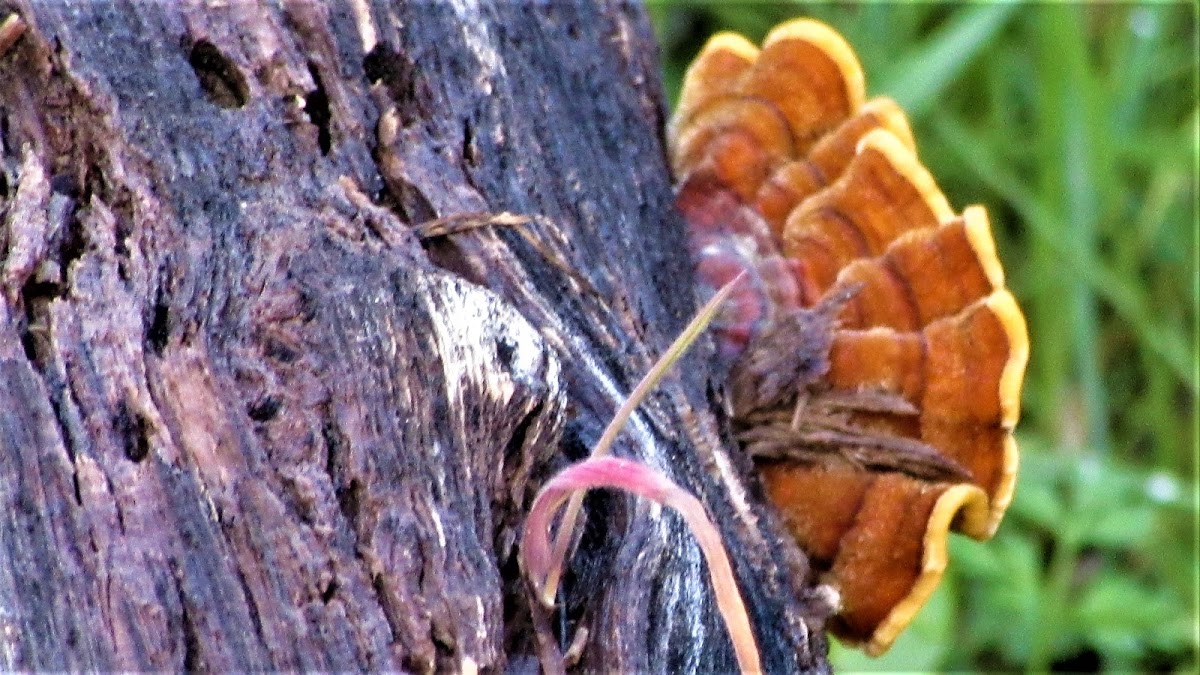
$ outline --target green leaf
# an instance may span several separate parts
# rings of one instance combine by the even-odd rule
[[[989,584],[994,583],[1004,583],[1005,565],[999,556],[999,549],[990,542],[980,542],[966,537],[957,536],[949,538],[949,570],[957,577],[974,582]],[[1002,525],[1003,536],[1011,536],[1005,531],[1012,528],[1008,525]]]
[[[1017,7],[1016,3],[983,3],[957,14],[925,42],[920,44],[909,53],[893,61],[891,68],[879,77],[880,91],[891,96],[914,117],[921,116],[937,99],[946,88],[957,79],[967,65],[989,45]]]
[[[1019,482],[1009,516],[1029,521],[1045,531],[1055,531],[1064,520],[1065,508],[1063,501],[1063,496],[1052,482],[1045,480],[1033,480],[1041,476],[1032,476],[1028,479]]]
[[[1162,651],[1175,652],[1186,650],[1191,637],[1188,630],[1187,609],[1178,597],[1173,595],[1166,588],[1150,586],[1110,570],[1088,585],[1072,613],[1072,620],[1091,645],[1114,661],[1130,662],[1136,660],[1151,644]]]
[[[1033,540],[1018,533],[1001,533],[987,545],[995,549],[995,560],[998,566],[996,576],[964,588],[971,593],[972,603],[980,609],[971,613],[968,631],[977,650],[998,649],[1010,663],[1024,663],[1027,659],[1030,647],[1028,636],[1034,632],[1038,619],[1039,598],[1042,588],[1040,555]]]
[[[1155,522],[1156,510],[1148,506],[1135,507],[1113,508],[1081,532],[1081,544],[1115,548],[1132,548],[1144,542],[1152,530]]]

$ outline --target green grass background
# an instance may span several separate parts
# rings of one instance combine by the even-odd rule
[[[1197,671],[1197,395],[1200,388],[1197,360],[1197,163],[1198,159],[1197,16],[1196,3],[1019,5],[1011,4],[710,4],[652,2],[649,7],[659,35],[668,93],[675,100],[683,70],[710,34],[732,29],[757,42],[778,22],[798,15],[819,18],[843,33],[864,63],[869,95],[891,95],[909,112],[922,158],[956,208],[979,202],[988,207],[1008,281],[1028,317],[1032,351],[1018,432],[1023,464],[1014,503],[996,538],[984,544],[954,536],[947,580],[886,657],[874,660],[835,645],[834,665],[845,670]]]

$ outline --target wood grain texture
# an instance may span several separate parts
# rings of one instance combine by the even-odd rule
[[[618,4],[490,5],[349,0],[335,3],[8,3],[27,27],[0,60],[0,507],[10,516],[0,520],[0,669],[415,670],[522,669],[533,652],[513,541],[525,506],[551,471],[585,452],[629,390],[695,310],[683,231],[673,205],[662,135],[664,113],[649,26],[639,8]],[[705,502],[727,539],[767,668],[824,671],[823,608],[802,555],[790,544],[730,440],[706,345],[688,357],[636,416],[616,450],[665,470]],[[602,493],[588,500],[590,516],[564,587],[568,629],[587,628],[578,667],[683,673],[727,669],[734,663],[698,551],[679,518],[629,498]],[[529,223],[479,227],[422,242],[411,228],[433,218],[506,212],[529,216]]]

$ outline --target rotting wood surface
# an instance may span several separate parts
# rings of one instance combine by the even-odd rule
[[[549,472],[586,452],[622,399],[695,310],[691,279],[662,149],[662,104],[650,28],[640,8],[611,4],[476,5],[381,2],[190,5],[156,2],[0,3],[0,21],[17,14],[26,27],[0,55],[0,540],[0,670],[525,669],[533,652],[513,547],[523,510]],[[730,670],[734,662],[700,556],[679,518],[626,497],[597,494],[563,590],[567,628],[585,630],[578,668],[666,672]],[[784,536],[729,438],[706,344],[687,357],[630,424],[616,451],[659,467],[700,496],[723,531],[770,670],[825,670],[824,641],[803,558]],[[527,223],[485,225],[422,241],[412,228],[431,219],[505,212],[528,217]]]

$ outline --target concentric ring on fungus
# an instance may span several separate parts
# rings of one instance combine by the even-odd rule
[[[1029,347],[1024,316],[1007,288],[985,209],[974,205],[956,214],[920,160],[905,114],[891,99],[865,101],[863,72],[851,48],[833,29],[804,18],[776,26],[759,48],[731,32],[713,36],[688,70],[669,134],[680,208],[691,228],[699,282],[713,289],[744,268],[755,282],[717,334],[725,353],[735,353],[730,379],[776,376],[747,370],[754,349],[823,349],[811,367],[794,369],[794,391],[782,400],[734,400],[735,426],[759,465],[766,491],[825,582],[839,589],[842,604],[829,629],[875,656],[887,650],[936,587],[947,564],[946,538],[952,529],[982,540],[993,535],[1012,498],[1019,456],[1013,434]],[[789,333],[790,326],[808,326],[809,334]]]

